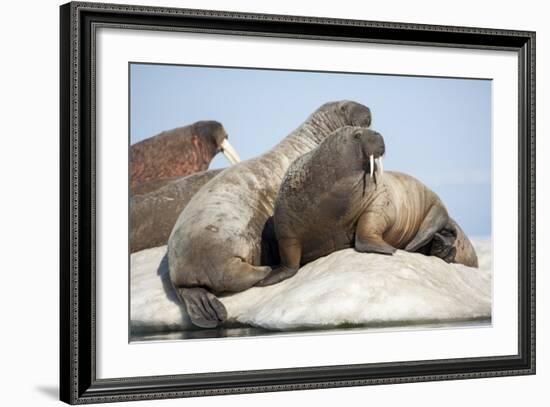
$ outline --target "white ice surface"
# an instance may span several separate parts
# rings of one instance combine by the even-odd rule
[[[389,326],[443,322],[488,320],[491,316],[492,293],[491,274],[491,242],[487,239],[474,239],[480,265],[478,269],[455,264],[448,264],[438,258],[400,251],[392,256],[359,253],[349,249],[333,253],[304,266],[294,277],[269,287],[255,287],[243,292],[221,298],[228,311],[228,323],[237,322],[270,329],[320,328],[344,325]],[[170,284],[165,256],[166,246],[142,251],[131,255],[131,321],[132,331],[160,332],[195,329],[186,314],[185,307],[180,304]]]

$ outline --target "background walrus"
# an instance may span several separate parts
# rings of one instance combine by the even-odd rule
[[[287,171],[276,200],[273,220],[282,264],[256,285],[261,286],[273,284],[294,275],[301,265],[341,249],[355,247],[356,251],[387,254],[392,254],[398,248],[413,252],[421,249],[431,241],[436,233],[444,229],[450,221],[446,208],[437,195],[416,179],[405,174],[394,172],[383,173],[382,158],[385,152],[385,145],[382,136],[373,130],[348,126],[339,129],[316,148],[295,161]],[[468,240],[470,250],[475,255],[474,249]]]
[[[179,217],[168,242],[168,257],[171,281],[185,303],[189,314],[194,324],[203,327],[214,327],[226,318],[226,310],[215,294],[238,292],[251,287],[266,276],[272,269],[267,266],[261,266],[261,238],[266,222],[273,212],[276,195],[286,170],[295,159],[313,149],[336,129],[348,125],[368,127],[371,121],[370,110],[365,106],[351,101],[329,102],[316,110],[304,123],[266,154],[228,168],[212,180],[194,196]]]
[[[130,199],[130,252],[133,253],[144,249],[161,246],[166,244],[179,215],[194,195],[209,181],[224,169],[212,169],[181,177],[176,177],[163,180],[155,180],[151,186],[147,183],[138,185],[138,191]]]
[[[216,121],[200,121],[190,125],[169,130],[133,144],[130,148],[130,184],[132,192],[141,183],[153,181],[166,178],[183,176],[207,170],[210,163],[218,152],[223,152],[232,164],[240,161],[238,155],[228,141],[228,136],[222,125]]]

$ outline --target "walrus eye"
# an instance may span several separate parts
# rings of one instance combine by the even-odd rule
[[[357,141],[359,140],[361,136],[361,132],[355,132],[353,135],[354,140]]]

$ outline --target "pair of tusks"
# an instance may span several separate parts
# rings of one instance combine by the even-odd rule
[[[222,143],[221,142],[220,147],[223,153],[226,157],[231,163],[231,164],[235,164],[240,162],[240,159],[238,154],[234,148],[228,141],[227,139],[224,139]]]
[[[370,177],[372,178],[374,174],[374,164],[376,161],[378,175],[380,178],[383,174],[383,166],[382,159],[383,157],[381,156],[375,159],[373,155],[369,155],[370,163]]]

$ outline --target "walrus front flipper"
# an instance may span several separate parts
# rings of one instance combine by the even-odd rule
[[[256,286],[265,286],[272,285],[294,276],[297,272],[300,266],[302,246],[298,239],[290,238],[286,238],[279,241],[279,252],[281,260],[281,265],[273,270],[263,279],[256,284]]]
[[[227,318],[227,312],[224,305],[220,302],[216,296],[202,287],[194,287],[192,288],[178,288],[177,290],[180,296],[183,300],[186,306],[188,314],[194,325],[203,328],[213,328],[217,326]]]
[[[373,212],[365,212],[359,219],[357,225],[355,239],[355,248],[358,252],[369,253],[387,254],[390,255],[394,253],[397,249],[388,243],[383,239],[383,235],[387,227],[387,222],[385,218]]]
[[[260,287],[272,285],[287,279],[293,276],[297,273],[298,269],[296,267],[295,269],[283,266],[281,266],[276,268],[265,278],[256,284],[255,286]]]
[[[432,205],[421,224],[415,237],[409,242],[405,248],[406,251],[412,252],[416,251],[428,243],[434,236],[438,232],[446,226],[449,220],[449,217],[445,207],[437,204]]]

